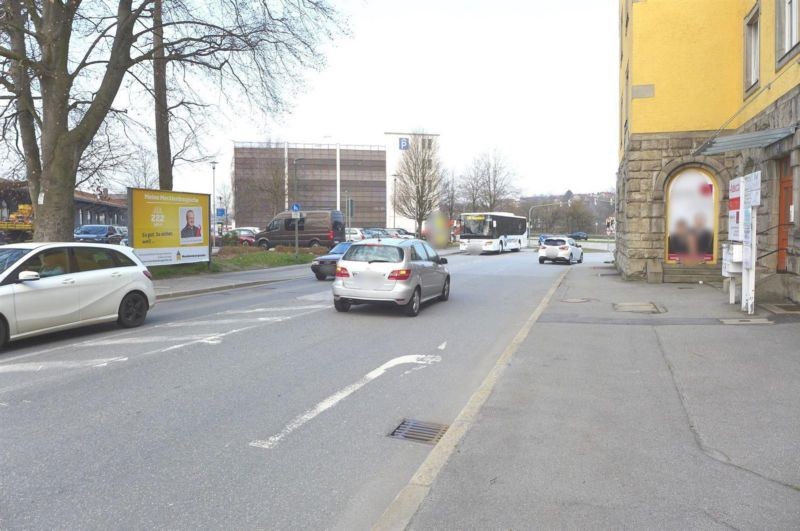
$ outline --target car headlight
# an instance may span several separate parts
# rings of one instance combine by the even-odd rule
[[[319,260],[313,260],[312,263],[312,265],[318,265],[320,264]]]

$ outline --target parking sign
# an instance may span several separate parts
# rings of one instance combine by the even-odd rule
[[[399,137],[399,149],[402,150],[408,150],[410,145],[409,138],[405,137],[401,137],[400,139]]]

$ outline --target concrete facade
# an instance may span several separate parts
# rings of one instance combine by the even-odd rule
[[[386,219],[386,152],[384,146],[237,142],[234,146],[232,177],[233,198],[237,226],[256,226],[263,229],[275,214],[287,209],[294,202],[299,202],[304,210],[340,210],[345,213],[347,197],[352,199],[354,207],[350,225],[360,227],[383,227]],[[337,160],[340,183],[337,189]]]

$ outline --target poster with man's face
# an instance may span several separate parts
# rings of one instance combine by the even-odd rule
[[[180,218],[181,222],[180,231],[180,241],[181,245],[201,243],[203,241],[202,226],[203,214],[202,207],[180,207]]]
[[[679,262],[713,262],[716,243],[715,222],[714,224],[716,191],[714,181],[704,172],[694,169],[690,169],[681,173],[670,181],[667,197],[667,260]]]

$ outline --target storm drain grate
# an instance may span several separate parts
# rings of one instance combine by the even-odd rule
[[[441,424],[427,422],[410,419],[403,419],[401,423],[388,435],[390,437],[422,443],[434,445],[439,442],[447,430],[449,426]]]
[[[731,318],[729,319],[719,319],[723,324],[728,325],[767,325],[774,323],[768,319],[762,318]]]
[[[663,308],[661,308],[652,302],[626,302],[624,303],[614,303],[613,306],[614,310],[618,312],[643,313],[654,314],[663,313]]]

